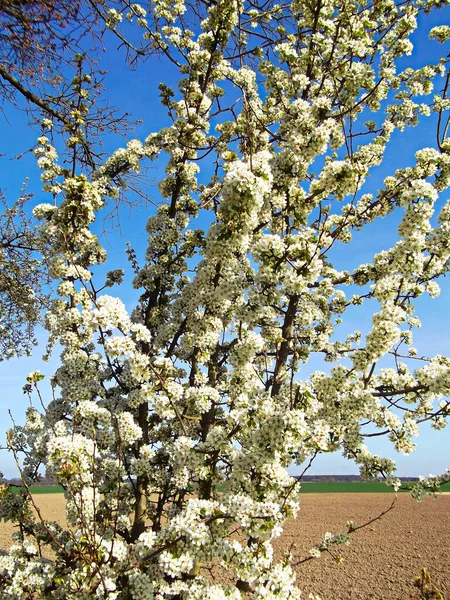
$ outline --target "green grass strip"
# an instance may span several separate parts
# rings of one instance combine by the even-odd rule
[[[356,482],[338,482],[303,482],[301,485],[301,492],[308,494],[351,493],[395,493],[393,489],[380,481]],[[63,488],[60,486],[30,486],[31,494],[56,494],[63,493]],[[450,481],[441,487],[441,491],[446,492],[450,491]],[[403,487],[400,491],[408,491],[407,487],[414,482],[403,482]],[[224,486],[219,486],[217,491],[223,491]],[[13,487],[13,491],[17,491],[21,488]]]
[[[362,482],[342,482],[303,482],[301,485],[301,493],[320,493],[324,494],[333,493],[394,493],[394,490],[383,482],[376,481]]]
[[[32,486],[31,485],[30,490],[33,495],[38,494],[54,494],[63,493],[63,488],[60,486]]]

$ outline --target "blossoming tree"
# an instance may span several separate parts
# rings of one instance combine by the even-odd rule
[[[340,451],[368,477],[383,475],[396,487],[394,462],[368,452],[366,436],[385,434],[399,452],[412,452],[419,422],[430,420],[440,429],[449,413],[450,360],[441,355],[418,359],[412,344],[413,329],[419,325],[414,299],[439,294],[438,279],[448,271],[450,248],[450,203],[444,200],[450,181],[447,57],[415,69],[407,65],[418,14],[448,3],[435,0],[376,1],[299,0],[283,3],[218,0],[212,3],[155,0],[145,5],[98,2],[100,16],[122,38],[135,35],[129,19],[143,35],[145,51],[162,55],[181,73],[177,91],[161,83],[161,98],[172,124],[114,153],[91,177],[60,165],[48,137],[42,135],[36,152],[46,188],[57,201],[36,207],[50,275],[58,282],[58,295],[45,318],[51,341],[62,345],[61,365],[53,376],[54,399],[29,407],[25,425],[10,430],[7,442],[18,458],[23,453],[24,492],[19,500],[4,490],[2,513],[21,525],[9,554],[0,558],[1,598],[206,599],[292,599],[302,597],[295,584],[294,555],[275,562],[271,541],[281,534],[284,521],[298,512],[300,485],[286,472],[292,462],[305,468],[318,453]],[[129,250],[140,300],[130,315],[119,298],[104,291],[122,282],[123,272],[111,270],[100,284],[91,274],[107,257],[92,228],[99,210],[117,194],[124,175],[166,155],[166,175],[159,185],[160,207],[147,221],[148,247],[143,267]],[[392,172],[372,195],[363,189],[370,171],[381,164],[392,135],[416,124],[427,117],[436,129],[430,146],[417,152],[412,166]],[[333,267],[336,248],[351,241],[353,233],[394,212],[400,216],[396,243],[350,272]],[[66,491],[68,528],[33,515],[27,485],[43,465]],[[368,333],[341,329],[347,311],[360,310]],[[302,368],[311,355],[322,355],[330,367],[305,379]],[[450,37],[450,27],[437,26],[429,34],[442,43]],[[27,390],[39,397],[39,372],[30,374]],[[325,537],[311,553],[315,556],[339,539]],[[417,493],[446,476],[418,485]],[[44,549],[51,549],[51,560],[41,557]]]

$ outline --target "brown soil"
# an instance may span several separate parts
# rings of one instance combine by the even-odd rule
[[[58,494],[39,494],[34,496],[33,500],[40,512],[42,518],[51,521],[56,521],[65,527],[67,525],[65,515],[65,499],[63,494],[56,493]],[[0,550],[7,550],[14,543],[11,538],[12,534],[16,529],[9,523],[0,522]]]
[[[414,592],[413,581],[423,567],[428,569],[436,586],[440,589],[446,599],[450,600],[450,496],[428,497],[419,503],[406,494],[398,496],[394,508],[379,520],[353,534],[350,546],[338,546],[334,551],[335,555],[340,555],[344,558],[339,565],[330,555],[324,555],[319,559],[309,561],[297,567],[297,585],[306,592],[315,592],[324,600],[408,600]],[[303,495],[302,506],[298,519],[289,523],[280,542],[285,548],[294,543],[296,548],[292,553],[300,558],[308,555],[309,550],[321,537],[326,530],[336,534],[346,530],[345,522],[352,519],[357,525],[368,521],[391,506],[393,497],[385,494],[340,494],[318,495]]]
[[[446,599],[450,600],[450,495],[442,495],[436,498],[426,498],[419,504],[406,495],[399,495],[393,509],[377,521],[352,535],[352,545],[336,547],[333,553],[343,559],[339,565],[329,554],[297,566],[297,583],[305,593],[314,592],[324,600],[408,600],[414,592],[412,582],[423,566],[430,571],[434,582]],[[368,521],[388,508],[392,502],[394,496],[383,494],[353,494],[307,494],[302,497],[302,507],[298,520],[288,522],[284,535],[276,544],[276,551],[279,557],[282,551],[292,546],[292,554],[300,559],[306,556],[325,531],[336,533],[346,530],[345,523],[351,519],[358,525]],[[64,497],[59,495],[38,495],[35,499],[45,519],[64,521]],[[0,523],[0,549],[8,549],[13,528],[7,524]]]

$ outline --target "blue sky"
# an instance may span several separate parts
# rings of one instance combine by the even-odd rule
[[[135,71],[131,71],[123,62],[120,52],[109,51],[102,57],[101,68],[113,71],[105,80],[110,104],[131,113],[133,118],[144,120],[128,137],[144,139],[149,133],[170,124],[163,108],[159,103],[158,85],[161,81],[174,85],[175,73],[158,59],[148,61]],[[26,126],[25,115],[5,105],[0,116],[0,129],[4,143],[1,149],[5,156],[0,157],[1,187],[11,202],[17,197],[25,179],[29,177],[28,190],[36,194],[31,205],[50,200],[40,189],[39,175],[33,156],[28,151],[19,161],[13,157],[23,153],[34,145],[39,132]],[[5,432],[11,425],[8,413],[9,408],[19,424],[22,420],[28,401],[22,390],[26,376],[31,370],[39,370],[48,377],[43,383],[44,398],[51,399],[47,380],[59,365],[57,351],[49,363],[43,363],[40,357],[45,347],[45,331],[38,331],[40,343],[33,356],[0,363],[0,446],[5,438]],[[450,437],[447,430],[436,432],[424,424],[421,435],[417,440],[418,450],[408,457],[395,453],[387,441],[378,438],[369,444],[371,450],[394,458],[398,466],[398,474],[403,476],[443,472],[449,464],[450,452]],[[414,343],[421,355],[450,354],[450,337],[447,330],[450,319],[450,283],[447,279],[441,282],[442,295],[434,301],[424,297],[417,302],[418,314],[424,326],[415,334]],[[382,167],[374,171],[368,186],[374,190],[380,185],[385,176],[411,163],[414,153],[418,148],[435,145],[434,130],[431,121],[425,119],[419,127],[395,134]],[[397,217],[385,220],[356,235],[351,245],[344,247],[335,254],[340,268],[351,268],[357,264],[371,261],[374,253],[395,243]],[[130,214],[126,208],[121,215],[122,236],[117,232],[110,234],[104,242],[109,255],[108,269],[121,268],[128,269],[125,253],[125,244],[129,239],[141,259],[145,251],[146,235],[143,225],[147,216],[154,211],[153,206]],[[427,40],[428,31],[435,25],[444,23],[449,10],[421,19],[419,30],[414,37],[415,48],[409,64],[418,66],[432,60],[436,49],[444,54],[443,48]],[[344,474],[357,472],[357,467],[336,454],[320,456],[309,473],[322,474]],[[17,475],[13,457],[4,451],[0,455],[0,469],[8,478]],[[367,330],[371,314],[366,311],[363,324],[352,312],[344,320],[348,329]],[[130,309],[138,294],[130,288],[129,281],[119,294]],[[104,148],[108,153],[125,144],[122,138],[111,136],[105,139]],[[313,357],[301,374],[305,377],[323,365]],[[157,180],[163,173],[163,164],[153,166],[149,176]],[[157,185],[149,191],[157,201]],[[440,201],[441,206],[449,195],[444,193]]]

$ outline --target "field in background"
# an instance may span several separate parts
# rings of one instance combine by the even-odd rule
[[[345,482],[303,482],[300,489],[304,493],[323,493],[327,494],[334,493],[395,493],[392,487],[381,481]],[[415,482],[403,482],[399,492],[408,492],[411,486]],[[441,492],[450,492],[450,482],[441,486]]]
[[[304,590],[306,599],[309,592],[315,592],[324,600],[409,600],[414,591],[413,581],[423,567],[427,568],[446,599],[450,600],[450,580],[448,572],[450,557],[448,541],[450,537],[450,495],[426,498],[420,503],[415,501],[407,494],[398,494],[394,508],[380,519],[354,534],[351,545],[334,548],[334,558],[329,554],[296,567],[298,586]],[[297,560],[305,557],[326,531],[338,533],[346,530],[346,521],[351,519],[358,525],[365,523],[390,507],[394,496],[383,493],[322,493],[310,494],[306,493],[301,500],[301,509],[297,519],[288,521],[283,535],[275,541],[275,554],[279,560],[288,548]],[[65,524],[65,504],[63,495],[56,493],[41,493],[33,497],[45,518]],[[0,523],[0,549],[6,550],[11,544],[11,535],[14,530],[9,523]],[[358,489],[358,484],[348,484],[353,489]],[[221,574],[216,572],[215,577],[219,582]]]
[[[395,493],[394,490],[383,482],[379,481],[356,482],[337,481],[335,482],[303,482],[301,485],[301,491],[306,494],[313,493],[327,494],[340,493]],[[63,489],[59,486],[31,486],[31,494],[49,494],[62,493]],[[450,482],[441,487],[442,492],[450,492]],[[404,482],[400,492],[408,491],[408,482]],[[19,488],[12,488],[17,490]]]
[[[54,494],[63,493],[63,488],[60,486],[32,486],[31,485],[30,490],[33,495],[40,494]]]
[[[383,482],[375,481],[370,481],[366,482],[305,482],[301,484],[301,489],[302,493],[323,493],[327,494],[332,493],[394,493],[394,490]]]

